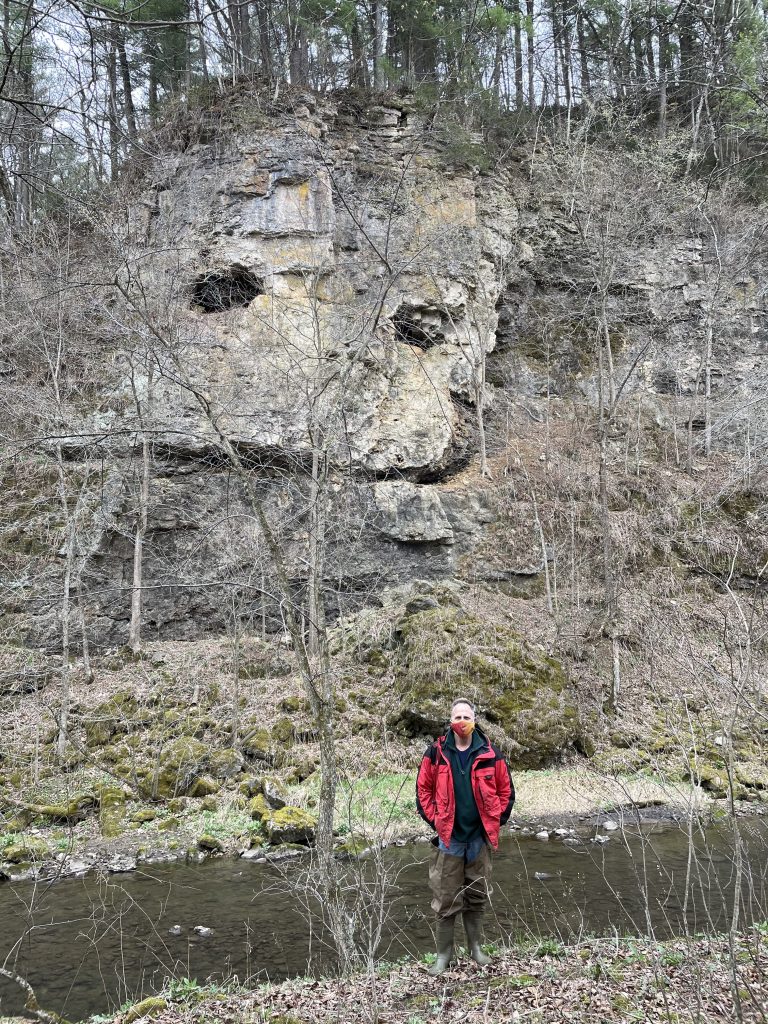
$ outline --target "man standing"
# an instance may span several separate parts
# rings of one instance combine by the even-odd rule
[[[461,912],[471,957],[481,966],[490,962],[481,950],[482,916],[488,903],[491,868],[490,848],[497,849],[500,829],[509,818],[514,801],[514,790],[507,762],[476,726],[474,706],[464,698],[453,701],[449,732],[432,743],[424,755],[417,778],[417,809],[424,820],[436,830],[437,836],[432,842],[437,845],[429,870],[429,880],[433,897],[431,905],[437,916],[437,960],[430,973],[437,976],[452,962],[455,918]]]

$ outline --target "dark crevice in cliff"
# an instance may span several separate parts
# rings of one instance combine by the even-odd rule
[[[444,334],[441,315],[438,311],[429,307],[423,307],[405,303],[398,308],[393,317],[392,321],[398,341],[426,350],[444,341]]]
[[[231,308],[248,306],[255,297],[264,293],[263,281],[243,267],[233,266],[229,270],[221,272],[208,271],[198,277],[192,287],[192,304],[206,313],[221,312]]]

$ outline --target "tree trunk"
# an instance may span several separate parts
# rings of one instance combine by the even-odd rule
[[[232,628],[233,632],[232,647],[232,710],[230,724],[230,746],[236,749],[239,734],[240,672],[240,625],[238,611],[234,594],[232,600]]]
[[[613,359],[610,334],[607,311],[607,290],[603,287],[601,295],[601,309],[600,322],[602,342],[605,350],[605,356],[607,371],[608,395],[608,402],[607,407],[609,411],[608,415],[612,417],[615,398],[615,383]]]
[[[657,128],[657,137],[661,140],[666,139],[667,121],[668,57],[668,36],[666,27],[659,27],[659,54],[658,58],[659,96],[659,104]]]
[[[591,94],[592,89],[588,61],[587,48],[584,27],[584,17],[580,6],[577,13],[576,28],[579,51],[581,84],[581,92],[582,98],[587,97]]]
[[[131,609],[131,616],[129,628],[129,648],[136,653],[141,649],[143,560],[143,547],[147,526],[147,512],[149,499],[151,458],[148,438],[145,432],[142,439],[142,473],[140,485],[139,503],[134,538],[134,552]]]
[[[537,109],[536,95],[536,84],[534,56],[534,19],[535,11],[534,0],[525,0],[525,22],[527,57],[528,59],[528,108],[532,114]]]
[[[355,15],[350,30],[350,42],[352,54],[352,59],[350,69],[350,86],[361,90],[367,88],[368,82],[368,72],[366,56],[358,19]]]
[[[60,608],[61,648],[62,663],[60,689],[60,703],[58,719],[57,755],[60,762],[64,759],[66,751],[70,697],[70,594],[74,553],[75,531],[74,517],[67,523],[67,538],[61,604]],[[66,499],[64,503],[66,509]]]
[[[150,117],[150,122],[154,123],[158,110],[159,103],[158,96],[158,81],[157,70],[158,58],[154,42],[150,41],[147,46],[147,54],[149,67],[148,72],[147,92],[148,94],[148,109]]]
[[[712,381],[713,324],[712,320],[713,316],[712,310],[708,310],[705,334],[704,388],[705,454],[708,458],[711,454],[712,440],[711,405]]]
[[[135,143],[137,139],[137,126],[132,93],[132,84],[130,70],[123,36],[118,31],[117,43],[123,92],[123,104],[126,120],[128,138],[131,143]]]
[[[561,13],[561,26],[559,52],[561,60],[565,102],[569,115],[572,107],[572,53],[571,28],[568,21],[567,12],[564,7]]]
[[[151,406],[152,380],[151,360],[148,358],[146,408],[142,408],[133,372],[131,376],[131,384],[137,416],[141,430],[142,446],[141,474],[134,537],[134,550],[131,607],[131,615],[129,627],[129,648],[136,653],[141,649],[143,558],[143,546],[147,528],[148,507],[151,478],[151,456],[149,436],[147,429],[146,416]]]
[[[373,54],[374,66],[374,90],[381,91],[385,86],[385,79],[383,63],[385,48],[384,13],[384,0],[374,0],[374,50]]]
[[[117,49],[115,37],[117,30],[117,26],[112,26],[110,30],[110,37],[107,43],[108,114],[108,126],[110,166],[110,178],[112,182],[116,182],[118,178],[119,166],[119,143],[120,131],[117,96]]]
[[[309,492],[308,571],[307,601],[308,639],[309,654],[314,660],[321,656],[325,631],[325,611],[322,585],[323,581],[327,499],[327,458],[323,450],[322,431],[320,436],[313,439],[312,469]]]
[[[273,76],[272,57],[270,42],[269,13],[269,0],[257,0],[256,7],[256,16],[258,28],[260,63],[261,73],[267,84],[271,84]]]
[[[298,20],[291,26],[291,41],[289,55],[289,73],[291,85],[302,87],[307,85],[308,79],[308,45],[306,29],[302,22]],[[295,15],[298,19],[298,11]]]
[[[608,494],[608,432],[610,421],[610,408],[606,404],[604,381],[604,355],[605,347],[601,338],[598,343],[598,411],[599,455],[599,499],[602,540],[604,598],[606,628],[612,626],[615,614],[615,584],[613,572],[613,561],[610,528],[610,518]]]
[[[515,73],[515,106],[517,111],[521,111],[524,106],[524,89],[523,84],[524,78],[522,44],[522,14],[520,0],[515,0],[513,7],[513,38]]]
[[[208,62],[204,31],[204,18],[202,9],[200,4],[200,0],[195,0],[195,12],[197,23],[197,36],[200,60],[200,69],[203,82],[207,84],[209,80]],[[191,54],[189,62],[191,65]]]
[[[561,29],[558,16],[557,0],[551,0],[550,9],[550,16],[552,28],[553,42],[553,67],[554,75],[552,93],[552,105],[556,115],[559,111],[560,101],[560,57]]]

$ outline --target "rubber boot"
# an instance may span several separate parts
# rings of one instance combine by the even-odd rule
[[[483,953],[481,949],[482,933],[482,914],[475,912],[465,910],[462,915],[470,956],[478,965],[483,966],[490,964],[490,958]]]
[[[453,960],[454,929],[455,923],[455,915],[447,918],[439,918],[437,922],[436,934],[437,956],[436,962],[428,971],[429,975],[436,976],[444,972]]]

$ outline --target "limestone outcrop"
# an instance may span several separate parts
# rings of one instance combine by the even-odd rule
[[[126,215],[115,220],[121,254],[117,278],[133,297],[131,329],[143,342],[131,355],[121,328],[107,346],[98,404],[82,410],[79,431],[61,444],[72,465],[84,458],[82,436],[95,437],[78,534],[79,580],[91,640],[100,647],[125,643],[129,616],[134,534],[140,493],[142,437],[148,439],[151,461],[144,560],[144,632],[147,637],[187,639],[222,630],[233,592],[242,617],[260,620],[268,633],[282,628],[269,562],[241,487],[222,455],[216,431],[229,440],[258,478],[259,493],[298,581],[305,573],[309,468],[315,456],[327,461],[329,485],[325,596],[331,616],[365,607],[385,586],[450,577],[510,583],[525,597],[541,591],[542,552],[535,532],[523,531],[501,558],[472,553],[506,513],[477,471],[482,433],[504,435],[516,421],[557,415],[557,403],[572,398],[593,412],[597,404],[594,326],[584,312],[595,278],[577,227],[579,210],[548,184],[548,157],[514,150],[503,171],[482,171],[453,155],[452,145],[406,99],[370,109],[308,96],[294,106],[155,156]],[[712,293],[701,241],[673,222],[665,235],[638,236],[623,255],[605,299],[616,375],[638,431],[700,431],[701,344]],[[766,347],[765,276],[757,265],[727,281],[720,295],[710,377],[720,443],[740,445],[746,424],[733,395],[749,412],[750,437],[766,429],[759,401]],[[58,643],[50,593],[16,600],[8,619],[23,642],[53,650]],[[27,550],[46,529],[31,518],[17,542]],[[630,412],[622,411],[615,429],[626,429]]]

